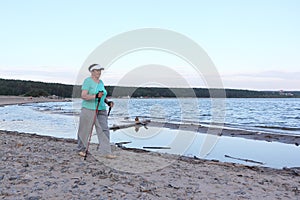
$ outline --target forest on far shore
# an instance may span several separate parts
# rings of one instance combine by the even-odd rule
[[[222,97],[231,98],[300,98],[300,91],[259,91],[251,90],[229,89],[218,89],[196,88],[168,88],[146,87],[131,87],[109,86],[105,86],[108,92],[108,96],[119,98],[125,97],[140,98],[159,98],[163,97],[168,98],[181,97],[214,98],[224,98]],[[56,83],[50,83],[30,81],[20,80],[4,79],[0,79],[0,95],[27,96],[37,97],[42,96],[48,97],[49,96],[55,96],[65,98],[75,98],[80,97],[81,86],[77,85],[71,85]]]

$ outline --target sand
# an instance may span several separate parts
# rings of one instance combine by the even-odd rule
[[[46,102],[64,101],[69,101],[66,99],[58,99],[42,97],[31,97],[13,96],[0,96],[0,106],[10,105],[19,104],[31,103]]]
[[[1,149],[0,158],[0,198],[5,199],[300,199],[300,168],[286,169],[276,169],[261,167],[253,167],[237,164],[217,162],[162,154],[140,150],[123,149],[114,147],[113,151],[118,157],[112,160],[89,154],[86,161],[76,153],[76,141],[71,139],[61,139],[24,133],[0,131],[0,145]]]
[[[0,199],[129,199],[300,199],[300,168],[292,168],[276,169],[219,162],[158,153],[141,150],[120,148],[113,146],[113,153],[117,155],[117,159],[108,159],[98,156],[95,152],[96,145],[91,145],[91,152],[85,161],[76,151],[76,140],[70,139],[62,139],[46,136],[41,136],[33,134],[4,131],[0,131]]]

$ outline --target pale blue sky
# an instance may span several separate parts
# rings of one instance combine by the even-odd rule
[[[185,35],[199,44],[211,58],[220,74],[225,88],[236,88],[262,90],[300,90],[300,61],[299,57],[300,47],[300,0],[214,0],[208,1],[142,0],[113,1],[45,0],[0,0],[0,78],[8,78],[73,84],[82,65],[91,52],[103,42],[120,33],[136,29],[153,27],[172,30]],[[109,84],[114,84],[112,79],[105,82]],[[195,83],[193,86],[204,87]]]

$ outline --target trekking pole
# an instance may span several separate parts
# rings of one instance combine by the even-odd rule
[[[86,160],[87,156],[90,143],[92,135],[93,129],[94,124],[95,124],[98,112],[98,108],[100,103],[101,98],[98,98],[98,100],[95,113],[94,115],[94,119],[92,120],[94,120],[92,125],[88,141],[85,154],[84,156],[84,160]]]
[[[108,115],[109,117],[112,107],[111,106],[109,108]]]

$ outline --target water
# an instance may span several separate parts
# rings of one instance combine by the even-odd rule
[[[53,113],[57,113],[58,109],[49,109],[52,108],[58,108],[58,105],[60,105],[62,109],[65,105],[68,110],[71,104],[69,103],[40,103],[36,104],[15,105],[0,107],[0,129],[5,130],[39,134],[57,137],[68,138],[74,138],[74,135],[76,135],[76,119],[73,115],[55,114]],[[61,109],[62,113],[65,112]]]
[[[171,149],[150,149],[153,151],[164,153],[168,153],[193,157],[194,156],[211,160],[218,160],[224,162],[231,162],[249,165],[254,165],[265,166],[274,168],[293,167],[300,167],[300,160],[298,158],[300,154],[300,148],[294,145],[280,143],[278,142],[272,142],[252,140],[235,137],[228,137],[224,136],[220,137],[211,137],[212,145],[206,145],[208,140],[209,135],[205,134],[188,131],[165,129],[154,127],[149,127],[148,129],[142,128],[137,132],[132,128],[125,129],[114,132],[111,132],[111,139],[115,141],[128,141],[132,142],[123,146],[131,148],[158,147],[168,147]],[[250,162],[234,159],[232,158],[248,159]],[[226,154],[234,158],[225,157]]]
[[[226,100],[218,99],[214,100],[208,99],[185,98],[177,99],[160,99],[111,99],[116,103],[109,118],[109,126],[124,123],[124,119],[133,120],[137,115],[142,119],[150,119],[151,121],[166,122],[181,124],[200,124],[208,127],[212,122],[221,126],[223,123],[226,128],[237,129],[252,130],[277,134],[300,135],[300,99],[224,99]],[[282,144],[281,143],[250,140],[239,138],[219,137],[211,149],[205,153],[201,152],[206,135],[192,132],[177,132],[173,130],[162,128],[157,131],[154,127],[149,127],[146,134],[143,136],[146,130],[142,128],[137,132],[134,128],[126,130],[112,131],[111,138],[112,142],[129,141],[133,142],[128,147],[140,148],[153,145],[160,146],[172,146],[171,150],[160,150],[160,151],[190,156],[204,157],[210,159],[217,159],[222,161],[239,162],[229,158],[225,158],[224,155],[228,154],[232,156],[257,160],[267,163],[264,165],[278,168],[287,166],[289,167],[300,166],[299,162],[295,160],[296,156],[300,154],[299,148],[294,145]],[[0,107],[0,130],[6,130],[40,134],[66,138],[76,138],[81,103],[81,99],[75,99],[74,102],[62,102],[40,103],[20,105],[15,105]],[[177,147],[184,142],[188,142],[184,145],[184,150]],[[179,134],[182,140],[176,140]],[[131,135],[134,133],[139,133],[138,135]]]
[[[210,124],[212,121],[219,122],[224,122],[226,127],[236,128],[250,130],[258,130],[266,132],[270,132],[286,134],[293,134],[300,135],[300,99],[228,99],[224,100],[196,99],[187,98],[185,99],[128,99],[130,100],[118,99],[114,100],[119,107],[114,108],[113,116],[117,118],[128,116],[132,118],[136,116],[141,116],[156,121],[184,123],[194,123],[204,125]]]

